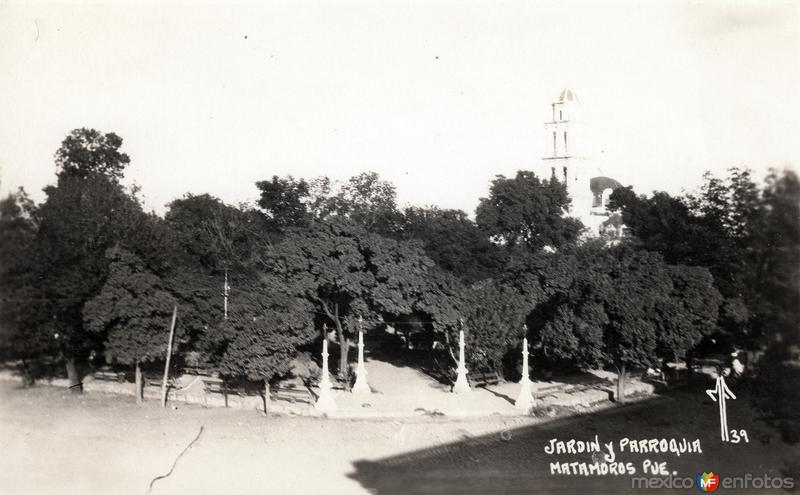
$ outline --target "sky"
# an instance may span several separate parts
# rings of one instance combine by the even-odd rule
[[[70,129],[88,127],[120,135],[132,160],[124,182],[141,186],[147,208],[163,213],[167,203],[188,193],[209,193],[233,204],[257,200],[255,181],[288,174],[308,178],[324,175],[340,180],[370,169],[396,184],[399,204],[463,209],[472,215],[496,173],[511,176],[519,169],[538,170],[545,150],[544,123],[550,116],[550,104],[566,86],[576,93],[596,151],[589,165],[644,194],[659,189],[675,194],[698,187],[704,170],[722,173],[730,166],[750,166],[762,177],[770,167],[798,168],[800,151],[800,2],[642,2],[416,1],[299,1],[246,3],[148,2],[0,2],[0,193],[23,187],[38,201],[44,198],[41,188],[56,181],[53,154]]]

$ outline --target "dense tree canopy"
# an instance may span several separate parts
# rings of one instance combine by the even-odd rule
[[[0,292],[0,346],[5,356],[24,359],[44,355],[63,358],[73,384],[80,384],[76,363],[96,350],[118,363],[138,365],[163,359],[172,309],[178,306],[178,352],[232,380],[241,378],[267,382],[283,377],[300,350],[322,337],[324,326],[334,330],[340,347],[339,372],[348,379],[348,351],[362,319],[365,331],[383,331],[384,325],[406,325],[429,332],[436,361],[443,353],[454,366],[459,328],[466,330],[468,369],[478,371],[518,369],[519,348],[526,326],[536,359],[547,369],[559,362],[581,367],[615,367],[620,375],[618,397],[624,398],[625,375],[630,369],[686,359],[705,337],[723,331],[735,336],[738,345],[768,349],[768,362],[787,370],[800,344],[800,182],[794,172],[771,173],[763,185],[756,184],[748,171],[735,169],[724,179],[708,175],[698,194],[637,196],[630,187],[615,189],[610,202],[630,233],[619,242],[583,238],[581,223],[567,215],[571,201],[563,184],[521,170],[512,178],[497,176],[478,206],[474,223],[465,212],[431,207],[398,209],[395,186],[370,171],[337,183],[326,177],[307,179],[277,176],[257,183],[258,207],[229,205],[208,194],[189,194],[172,202],[164,218],[144,211],[135,190],[119,184],[130,158],[121,151],[122,138],[90,129],[75,129],[56,152],[56,183],[45,188],[46,200],[35,206],[22,191],[0,202]],[[761,408],[780,413],[797,409],[775,398],[785,397],[786,381],[774,380],[776,387],[762,386]],[[774,369],[762,365],[763,377],[783,376]]]
[[[410,207],[404,210],[402,231],[404,239],[416,239],[422,242],[426,253],[439,267],[456,275],[470,282],[496,277],[502,272],[505,259],[502,248],[490,242],[487,234],[482,231],[461,210],[449,210],[432,207],[428,208]]]
[[[143,383],[140,367],[141,363],[165,360],[170,326],[170,317],[177,306],[177,301],[170,293],[161,279],[147,269],[142,260],[134,254],[119,248],[111,248],[107,254],[111,261],[107,279],[100,292],[83,306],[83,317],[87,329],[103,338],[106,360],[136,366],[137,399],[141,401]],[[183,327],[178,326],[175,338],[179,343],[182,339]]]
[[[776,331],[794,335],[798,316],[800,248],[800,191],[796,174],[790,171],[770,174],[764,186],[759,188],[747,170],[731,169],[729,177],[724,179],[709,175],[697,194],[675,199],[664,193],[655,193],[651,196],[637,196],[629,189],[618,189],[611,196],[610,208],[621,212],[635,243],[645,249],[661,253],[669,262],[708,267],[714,278],[714,285],[725,298],[720,316],[720,326],[734,336],[737,344],[753,348],[763,344]]]
[[[225,204],[218,199],[207,194],[199,195],[188,194],[183,198],[171,202],[164,218],[170,229],[176,236],[176,241],[184,255],[194,258],[202,267],[211,272],[221,272],[227,269],[248,270],[256,260],[258,253],[270,244],[275,237],[267,218],[256,210],[243,207],[239,208]]]
[[[309,213],[307,205],[310,194],[309,186],[304,179],[295,180],[291,175],[283,178],[274,175],[270,181],[256,181],[256,186],[260,191],[260,197],[258,204],[269,216],[275,225],[279,228],[284,228],[294,226],[304,226],[309,220]]]
[[[260,288],[254,287],[240,295],[233,306],[227,319],[219,324],[225,342],[219,368],[224,375],[234,377],[245,377],[253,381],[264,380],[269,381],[278,376],[284,375],[289,371],[291,360],[296,357],[298,348],[311,342],[320,335],[314,326],[314,307],[302,298],[290,297],[280,291],[278,280],[265,281]]]
[[[28,325],[32,320],[28,312],[41,295],[36,282],[36,264],[33,255],[38,227],[36,217],[36,208],[23,189],[0,200],[0,280],[0,356],[12,356],[25,359],[32,358],[44,353],[52,352],[54,345],[53,339],[41,332],[28,331]]]
[[[122,138],[113,133],[104,134],[94,129],[80,128],[72,131],[64,140],[55,155],[55,159],[59,175],[85,178],[92,174],[100,174],[116,182],[123,176],[124,168],[131,162],[128,155],[119,151],[122,144]]]
[[[541,180],[529,171],[518,171],[514,179],[499,175],[492,182],[489,198],[482,198],[476,212],[476,220],[479,227],[486,232],[509,246],[525,246],[533,252],[547,246],[559,248],[575,241],[583,228],[578,220],[565,215],[571,201],[567,193],[566,186],[554,179]]]
[[[141,259],[134,254],[119,248],[111,248],[108,253],[110,264],[108,277],[100,292],[85,304],[82,312],[88,330],[105,337],[105,348],[107,357],[124,364],[132,364],[163,359],[165,355],[170,319],[177,301],[172,295],[163,281],[147,269]],[[182,331],[178,330],[178,340],[180,340]]]
[[[584,367],[612,365],[619,369],[622,384],[627,369],[658,364],[660,360],[680,357],[715,329],[719,297],[712,285],[712,280],[706,269],[667,265],[659,255],[626,247],[606,248],[595,242],[565,252],[543,255],[534,262],[536,275],[517,286],[541,300],[529,318],[534,341],[546,358],[575,363]],[[624,389],[618,395],[624,398]]]

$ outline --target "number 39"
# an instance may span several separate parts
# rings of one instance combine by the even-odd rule
[[[749,443],[749,439],[746,430],[743,429],[739,430],[732,429],[734,430],[730,430],[730,443],[740,443],[743,439],[745,443]]]

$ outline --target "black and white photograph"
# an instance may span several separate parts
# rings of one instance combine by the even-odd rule
[[[0,0],[0,493],[12,495],[304,494],[403,495],[728,493],[789,495],[800,488],[800,0],[499,0],[268,0],[262,1]]]

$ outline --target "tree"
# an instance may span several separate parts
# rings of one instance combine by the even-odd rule
[[[64,359],[73,392],[81,392],[77,361],[102,344],[90,333],[85,331],[81,314],[83,304],[98,293],[107,275],[108,261],[105,256],[106,249],[118,244],[152,254],[157,252],[154,216],[145,214],[136,196],[136,188],[129,192],[117,182],[130,159],[118,151],[122,139],[113,134],[102,135],[95,130],[77,129],[70,134],[56,153],[58,172],[57,185],[45,187],[46,199],[37,209],[36,217],[38,225],[32,251],[34,290],[24,311],[26,332],[39,332],[43,341],[50,338]]]
[[[686,203],[685,198],[673,197],[664,192],[655,192],[650,196],[637,196],[630,186],[625,188],[617,188],[610,196],[608,207],[609,211],[621,211],[622,222],[642,248],[661,253],[668,263],[678,263],[707,266],[719,252],[721,237],[714,237],[714,231],[709,231],[707,223],[703,222],[694,214]]]
[[[476,211],[476,222],[480,228],[509,246],[525,246],[533,252],[547,246],[558,248],[576,241],[583,227],[577,219],[565,216],[571,201],[567,193],[566,186],[554,179],[543,181],[528,171],[518,171],[516,176],[510,179],[499,174],[491,183],[489,198],[480,198],[480,203]]]
[[[163,281],[147,269],[141,259],[129,252],[118,248],[111,248],[107,254],[111,261],[108,277],[99,294],[85,304],[83,311],[84,322],[90,331],[104,338],[106,358],[121,363],[135,366],[136,392],[137,403],[141,403],[143,396],[142,363],[158,361],[165,357],[171,315],[177,306],[177,301],[168,291]],[[175,340],[180,341],[184,335],[179,325],[176,329]]]
[[[378,174],[373,172],[364,172],[351,178],[343,184],[333,185],[328,177],[321,177],[308,181],[290,176],[283,178],[273,176],[272,181],[262,181],[255,183],[261,192],[258,204],[280,229],[307,226],[313,220],[324,220],[333,216],[348,218],[368,231],[385,234],[392,234],[398,232],[401,215],[396,206],[396,195],[395,188],[390,182],[382,180]]]
[[[264,256],[264,271],[278,276],[289,296],[303,298],[314,305],[319,316],[336,330],[340,346],[339,372],[347,379],[348,347],[357,330],[356,321],[360,315],[370,324],[379,322],[382,315],[410,314],[426,305],[421,301],[429,295],[424,291],[431,283],[428,276],[433,272],[434,265],[417,243],[399,242],[369,233],[350,219],[336,217],[323,222],[316,222],[308,229],[288,229],[284,239]]]
[[[509,351],[518,349],[524,333],[523,328],[527,314],[525,300],[523,296],[511,288],[494,281],[485,281],[465,290],[467,300],[464,322],[466,328],[467,358],[469,369],[477,371],[495,371],[503,374],[504,359]]]
[[[397,232],[401,218],[396,205],[396,187],[388,181],[382,180],[376,172],[364,172],[351,178],[341,186],[337,195],[333,198],[334,210],[339,216],[346,216],[370,232],[380,233],[386,235]]]
[[[487,234],[480,230],[467,216],[463,211],[442,209],[434,207],[424,208],[410,207],[405,209],[403,217],[402,239],[416,239],[422,242],[426,253],[439,267],[460,277],[469,283],[497,276],[502,271],[505,255],[501,247],[490,242]]]
[[[546,313],[544,325],[533,330],[544,354],[559,359],[573,361],[583,366],[613,365],[618,371],[618,400],[625,401],[624,387],[628,371],[633,367],[649,366],[692,347],[704,336],[714,330],[719,297],[711,284],[711,279],[706,270],[667,266],[659,254],[635,250],[625,246],[606,249],[591,243],[568,253],[555,253],[552,258],[567,257],[568,263],[580,268],[573,271],[573,276],[552,293],[546,302],[552,308]]]
[[[281,229],[289,227],[306,225],[310,219],[307,205],[310,192],[308,183],[304,179],[295,180],[291,175],[283,178],[274,175],[270,181],[256,181],[256,186],[261,192],[258,204],[269,216],[276,226]]]
[[[658,335],[657,352],[663,361],[673,361],[686,358],[688,353],[701,342],[704,337],[712,334],[718,330],[717,324],[719,309],[722,302],[722,297],[713,284],[713,278],[707,268],[681,265],[667,265],[666,269],[672,286],[669,296],[657,309]]]
[[[320,334],[314,329],[313,306],[303,299],[289,297],[280,291],[278,281],[268,280],[259,288],[253,287],[239,297],[228,318],[220,324],[227,340],[219,369],[224,376],[245,377],[254,381],[264,380],[267,385],[274,377],[283,375],[289,371],[292,359],[296,357],[298,347],[312,342]]]
[[[800,294],[796,283],[800,261],[800,192],[796,176],[792,171],[771,172],[762,188],[755,183],[749,171],[733,168],[725,179],[706,174],[704,183],[697,194],[674,198],[664,193],[654,193],[651,197],[637,196],[629,189],[618,189],[612,194],[610,208],[620,210],[634,242],[645,249],[662,253],[669,263],[706,266],[714,277],[714,284],[724,298],[719,319],[719,327],[733,337],[736,345],[753,348],[765,345],[780,327],[794,333],[798,316],[796,303]]]
[[[198,195],[187,194],[185,197],[172,201],[165,216],[165,220],[170,229],[176,233],[176,240],[183,252],[194,260],[183,259],[185,263],[198,263],[211,273],[220,273],[229,269],[248,271],[256,259],[259,251],[273,242],[275,237],[267,218],[256,210],[228,205],[208,194]]]
[[[38,301],[34,273],[36,266],[33,257],[34,243],[37,233],[36,207],[22,188],[21,189],[0,201],[0,238],[4,239],[0,246],[0,320],[0,356],[7,358],[17,358],[22,360],[21,371],[25,385],[31,385],[35,377],[30,362],[53,350],[53,340],[30,328],[32,322],[27,310],[34,307]]]
[[[122,177],[124,169],[130,162],[129,155],[118,151],[122,144],[122,138],[113,133],[104,134],[94,129],[81,128],[72,130],[64,140],[55,155],[55,159],[58,170],[58,175],[85,178],[92,174],[101,174],[114,181],[118,181]]]

